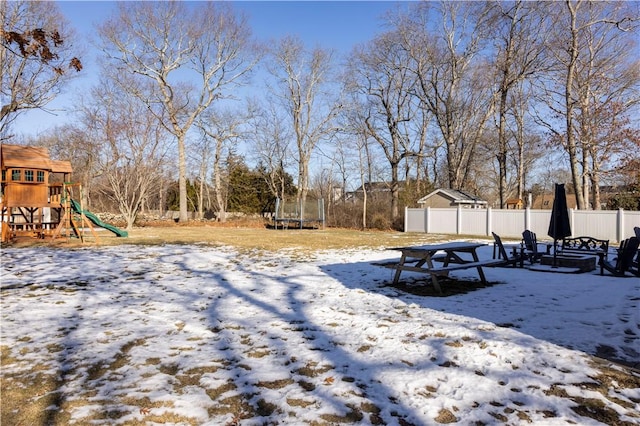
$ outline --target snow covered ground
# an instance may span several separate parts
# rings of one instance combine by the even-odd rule
[[[604,367],[637,384],[639,375],[623,368],[592,362],[591,353],[632,364],[640,362],[640,279],[600,276],[597,271],[580,274],[557,274],[509,268],[485,268],[487,279],[496,285],[448,297],[419,296],[388,286],[393,272],[371,263],[399,257],[397,252],[386,250],[336,250],[304,255],[291,251],[272,253],[199,245],[126,246],[71,249],[48,248],[2,249],[1,274],[2,387],[25,386],[35,372],[56,377],[56,389],[33,396],[34,401],[55,392],[56,400],[46,410],[64,411],[69,421],[79,424],[200,424],[204,425],[339,424],[429,425],[442,423],[567,425],[630,424],[640,423],[640,388],[602,377]],[[477,279],[476,270],[453,271],[454,277]],[[491,258],[490,245],[481,249],[480,258]],[[411,282],[416,275],[407,273],[403,278]]]

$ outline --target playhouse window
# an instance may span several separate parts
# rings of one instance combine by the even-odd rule
[[[21,170],[14,170],[16,169],[12,170],[12,181],[20,181],[21,179]]]
[[[34,180],[34,171],[32,170],[25,170],[25,181],[29,182],[33,182]]]
[[[43,171],[37,171],[37,182],[45,182],[45,172]]]

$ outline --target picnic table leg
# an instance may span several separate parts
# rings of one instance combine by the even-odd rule
[[[477,269],[478,273],[483,284],[486,285],[487,283],[483,270],[481,266],[478,266]]]
[[[435,290],[440,294],[442,294],[441,286],[440,285],[437,278],[437,274],[431,274],[430,273],[431,277],[432,284]]]
[[[438,293],[438,294],[442,294],[441,286],[438,281],[437,274],[430,274],[431,282],[434,288]],[[433,270],[433,262],[431,254],[427,254],[425,258],[420,261],[422,265],[426,263],[429,270]],[[445,268],[449,263],[449,256],[445,258],[444,264]],[[445,276],[448,276],[448,273],[446,273]]]
[[[483,270],[481,266],[477,266],[477,270],[480,278],[483,284],[486,285],[487,283],[486,278],[484,274]],[[474,262],[478,262],[479,260],[476,250],[472,250],[472,255]]]
[[[406,255],[402,253],[400,260],[398,264],[395,272],[393,281],[393,285],[397,285],[402,271],[401,267],[404,265],[406,259]]]

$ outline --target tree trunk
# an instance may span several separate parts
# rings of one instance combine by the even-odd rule
[[[216,150],[215,154],[213,170],[214,176],[214,188],[215,198],[217,206],[217,218],[219,222],[226,223],[226,204],[224,200],[222,185],[221,167],[220,165],[222,154],[222,146],[221,142],[217,140],[216,143]]]
[[[180,135],[178,138],[178,152],[179,162],[178,166],[179,174],[179,222],[186,222],[188,219],[187,199],[186,158],[186,153],[184,136]]]
[[[502,87],[500,95],[499,116],[498,141],[498,149],[499,177],[499,195],[500,207],[502,210],[505,206],[506,201],[507,179],[507,151],[506,128],[506,116],[507,102],[508,88],[506,88],[506,71],[503,80]]]
[[[567,70],[565,85],[565,103],[566,115],[565,119],[566,127],[566,141],[569,158],[572,181],[576,198],[577,208],[580,210],[584,209],[584,200],[578,164],[577,145],[575,138],[573,119],[574,121],[574,105],[575,99],[573,89],[576,71],[576,65],[579,52],[578,45],[578,31],[576,28],[576,19],[577,11],[572,8],[570,2],[566,2],[571,15],[571,45],[569,49],[570,58]]]
[[[395,220],[398,216],[399,212],[399,194],[398,171],[398,163],[392,163],[391,166],[391,220]]]

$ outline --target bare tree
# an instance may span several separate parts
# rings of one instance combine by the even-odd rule
[[[55,2],[42,2],[19,0],[0,2],[0,17],[2,21],[0,32],[0,74],[2,101],[0,108],[0,140],[7,138],[10,124],[16,119],[21,112],[33,109],[44,109],[60,92],[63,86],[69,82],[82,67],[80,60],[72,53],[76,50],[72,42],[75,35],[59,11]]]
[[[554,56],[555,72],[552,76],[552,85],[544,95],[547,106],[556,117],[562,117],[563,126],[548,119],[540,119],[555,135],[555,140],[560,142],[568,154],[572,185],[575,192],[578,209],[586,209],[591,173],[589,159],[590,140],[583,126],[582,135],[587,139],[581,139],[581,125],[578,116],[589,107],[591,89],[589,88],[600,75],[598,68],[591,65],[597,59],[607,62],[623,62],[626,55],[605,49],[599,51],[607,56],[597,58],[593,56],[595,43],[599,37],[606,40],[612,37],[611,32],[623,32],[627,38],[637,38],[638,13],[636,4],[621,2],[612,3],[604,2],[592,2],[584,0],[565,0],[563,7],[557,6],[558,12],[553,33],[553,41],[549,47]],[[588,77],[590,72],[594,78]]]
[[[399,168],[405,158],[420,155],[413,143],[416,134],[411,125],[418,115],[422,113],[412,94],[415,86],[415,77],[408,68],[408,57],[400,45],[396,33],[389,32],[379,36],[367,45],[357,47],[351,55],[345,79],[347,86],[346,90],[354,93],[361,98],[356,100],[358,112],[352,115],[352,126],[360,131],[355,132],[365,138],[375,140],[383,152],[390,167],[391,205],[390,215],[392,220],[399,216]]]
[[[336,175],[340,178],[335,180],[339,181],[339,186],[336,186],[336,191],[331,198],[330,203],[335,202],[345,203],[346,191],[350,178],[350,174],[352,162],[351,159],[352,152],[348,135],[344,132],[340,132],[336,134],[335,143],[335,149],[333,155],[332,161],[335,165],[336,169]]]
[[[396,24],[398,33],[402,36],[403,47],[412,59],[411,68],[418,81],[415,92],[422,104],[433,116],[446,148],[446,161],[447,183],[450,188],[463,189],[470,183],[475,150],[484,133],[488,119],[493,113],[494,104],[488,77],[487,65],[478,56],[482,48],[479,28],[483,26],[485,10],[482,4],[457,2],[440,2],[437,7],[434,3],[426,2],[414,5],[408,14],[400,16]]]
[[[499,168],[499,195],[500,207],[504,208],[508,190],[507,186],[508,140],[508,119],[509,107],[526,106],[526,104],[510,102],[510,93],[522,84],[524,80],[543,70],[545,65],[544,46],[547,32],[544,30],[546,7],[541,3],[518,0],[514,2],[491,2],[487,28],[487,37],[493,40],[495,57],[493,61],[495,69],[497,100],[498,104],[497,111],[498,148],[497,157]],[[523,198],[522,176],[518,175],[516,179],[519,183],[517,191],[517,198]],[[524,147],[523,140],[516,141],[518,147]],[[515,110],[514,114],[522,118],[523,113]],[[521,134],[515,132],[515,137]]]
[[[200,140],[194,143],[192,149],[192,160],[198,169],[197,188],[198,186],[197,201],[197,218],[201,220],[205,217],[205,210],[209,210],[211,206],[209,186],[208,183],[209,171],[209,167],[212,160],[213,142],[210,138],[203,134]],[[200,125],[196,122],[196,126],[200,127]]]
[[[206,141],[205,155],[203,155],[203,165],[205,156],[208,160],[213,153],[213,186],[214,196],[218,220],[221,222],[226,222],[226,197],[227,189],[223,178],[224,173],[222,165],[224,158],[228,157],[229,148],[241,137],[241,126],[246,122],[246,117],[233,111],[228,110],[216,112],[209,110],[202,116],[202,120],[197,123],[198,128],[202,131]],[[203,186],[206,173],[201,173],[202,184]],[[200,201],[202,202],[202,185],[201,189]]]
[[[187,221],[187,194],[186,139],[189,131],[199,116],[215,101],[231,95],[227,90],[241,83],[241,79],[251,70],[257,60],[250,48],[250,31],[244,19],[236,17],[228,4],[213,2],[198,3],[197,6],[181,2],[134,2],[118,4],[119,13],[99,27],[104,50],[113,68],[123,68],[137,78],[150,82],[143,91],[138,84],[130,93],[148,105],[151,111],[155,112],[160,123],[176,138],[178,146],[178,158],[180,221]]]
[[[373,181],[381,175],[388,176],[388,169],[385,165],[389,160],[382,157],[384,150],[378,151],[374,150],[378,143],[371,135],[365,122],[365,116],[369,103],[366,98],[362,96],[362,90],[359,86],[360,80],[352,77],[344,77],[345,85],[345,92],[347,96],[339,117],[341,130],[340,150],[344,159],[341,167],[345,170],[351,169],[355,172],[359,186],[356,193],[358,197],[362,191],[361,225],[364,230],[368,227],[369,187]],[[343,184],[345,192],[343,199],[343,203],[352,203],[356,205],[359,200],[355,197],[347,199],[347,182],[346,177]],[[351,68],[346,67],[347,75]],[[380,157],[375,156],[380,153]]]
[[[637,38],[628,37],[627,33],[607,23],[603,23],[585,27],[583,60],[579,62],[576,74],[576,85],[582,89],[579,90],[576,120],[576,135],[583,153],[581,167],[584,178],[582,182],[585,202],[597,210],[601,208],[600,193],[601,174],[612,168],[620,159],[634,153],[634,133],[637,139],[639,122],[631,123],[630,116],[640,103],[640,59],[625,54],[638,47]],[[634,27],[628,26],[629,31]]]
[[[271,52],[272,62],[268,70],[277,79],[277,87],[273,89],[273,93],[281,102],[291,121],[291,126],[297,150],[298,172],[298,199],[303,207],[309,190],[309,164],[315,148],[321,141],[329,139],[335,132],[334,118],[339,107],[329,89],[332,70],[332,52],[319,47],[307,52],[299,38],[285,37]]]
[[[359,180],[363,193],[362,224],[363,229],[367,229],[367,218],[368,196],[368,192],[366,187],[366,183],[371,181],[371,175],[372,163],[371,152],[366,135],[365,133],[357,136],[356,146],[357,144]]]
[[[542,142],[542,135],[538,132],[538,128],[527,124],[526,121],[531,119],[529,112],[529,107],[532,99],[531,88],[523,83],[519,84],[510,92],[509,109],[511,117],[511,123],[508,129],[511,135],[508,139],[513,140],[517,146],[511,152],[513,167],[517,170],[516,177],[517,198],[523,199],[525,194],[525,189],[529,187],[528,180],[537,161],[544,156],[544,145]]]
[[[155,186],[159,183],[163,172],[169,133],[162,127],[157,125],[155,117],[142,102],[127,97],[124,90],[132,86],[126,82],[128,75],[121,75],[116,81],[105,78],[92,90],[90,102],[82,106],[80,113],[80,123],[87,139],[99,142],[101,151],[96,166],[96,173],[100,172],[94,178],[99,183],[98,189],[114,203],[127,222],[127,229],[131,229],[146,200]]]
[[[251,105],[250,112],[249,138],[253,141],[253,154],[258,163],[264,170],[266,183],[273,197],[285,200],[287,191],[285,170],[289,167],[293,152],[290,146],[290,140],[293,139],[291,127],[286,125],[285,113],[272,102],[267,102],[263,105]],[[282,209],[284,203],[279,203]]]
[[[432,186],[432,178],[429,172],[429,165],[437,163],[437,157],[435,153],[440,145],[436,138],[430,138],[431,125],[433,118],[429,110],[420,104],[421,108],[418,111],[414,120],[416,129],[414,132],[417,142],[416,151],[418,155],[406,158],[407,164],[411,159],[415,159],[415,170],[416,186],[415,188],[416,194],[420,194],[427,188]],[[407,171],[411,165],[408,164]]]

